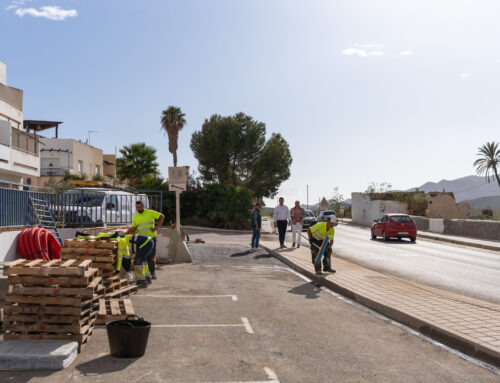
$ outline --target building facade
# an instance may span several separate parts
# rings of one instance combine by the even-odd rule
[[[23,91],[7,85],[7,69],[6,64],[0,61],[0,180],[14,183],[25,184],[31,183],[32,178],[37,178],[40,174],[39,137],[35,134],[27,132],[23,127]]]

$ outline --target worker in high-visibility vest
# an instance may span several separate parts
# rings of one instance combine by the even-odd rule
[[[146,266],[146,279],[149,284],[153,283],[151,279],[156,279],[155,271],[157,239],[157,232],[163,223],[164,219],[164,215],[156,211],[144,208],[144,204],[139,199],[136,203],[136,209],[137,213],[133,216],[132,227],[128,229],[127,234],[132,234],[145,235],[150,238],[153,245],[153,249],[149,254]]]
[[[329,241],[323,255],[323,271],[333,273],[337,272],[331,268],[332,244],[333,246],[335,232],[334,227],[334,223],[329,220],[326,222],[319,222],[314,225],[309,227],[307,231],[309,241],[312,259],[315,268],[315,272],[317,275],[321,275],[321,263],[316,263],[316,259],[324,240],[328,237]]]

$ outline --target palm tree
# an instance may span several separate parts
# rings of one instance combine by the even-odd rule
[[[156,153],[156,149],[148,146],[144,143],[136,143],[119,149],[122,157],[116,159],[117,169],[117,174],[120,179],[129,181],[130,187],[135,187],[142,182],[145,177],[158,176],[158,166]]]
[[[177,159],[178,137],[178,133],[184,126],[186,124],[185,115],[180,108],[173,106],[169,106],[167,110],[163,110],[161,120],[162,128],[168,135],[169,147],[169,151],[173,154],[173,158],[174,166],[177,167]]]
[[[481,157],[474,162],[474,166],[476,167],[476,171],[478,175],[485,175],[488,182],[490,182],[490,177],[496,179],[500,188],[500,180],[499,176],[500,166],[500,151],[499,144],[495,142],[489,142],[479,148],[477,155]],[[490,171],[495,175],[490,175]]]

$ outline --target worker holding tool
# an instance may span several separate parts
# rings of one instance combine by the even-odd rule
[[[328,238],[329,242],[323,254],[323,271],[333,273],[337,272],[331,268],[332,244],[333,246],[335,232],[334,227],[334,223],[329,220],[326,222],[319,222],[308,228],[307,232],[310,245],[312,260],[317,275],[321,275],[321,262],[316,263],[316,260],[324,240]]]
[[[157,232],[163,223],[164,219],[164,215],[156,211],[144,208],[144,204],[139,199],[136,203],[136,209],[137,213],[133,216],[132,225],[127,231],[126,234],[135,234],[148,236],[151,240],[153,247],[152,251],[149,253],[146,268],[146,278],[148,283],[151,284],[151,279],[156,279],[155,268],[156,260]],[[157,220],[156,225],[155,220]]]

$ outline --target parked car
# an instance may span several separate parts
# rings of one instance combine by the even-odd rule
[[[132,218],[135,213],[135,201],[140,200],[144,203],[145,208],[149,208],[149,201],[147,195],[143,194],[135,194],[127,192],[106,189],[92,188],[81,188],[66,191],[52,207],[54,217],[59,224],[63,224],[68,227],[87,226],[97,226],[111,224],[122,224],[127,225],[132,222]]]
[[[318,222],[317,219],[317,218],[311,210],[305,210],[306,214],[306,216],[303,221],[303,229],[306,229],[311,226]]]
[[[416,242],[417,230],[416,225],[410,216],[403,214],[383,214],[378,220],[374,220],[371,227],[371,238],[376,239],[379,235],[386,241],[393,237],[400,239],[403,238],[409,238],[411,242]]]
[[[335,212],[327,210],[328,211],[321,211],[318,217],[318,221],[323,222],[328,220],[328,217],[332,223],[333,222],[336,226],[338,224],[338,220]]]

